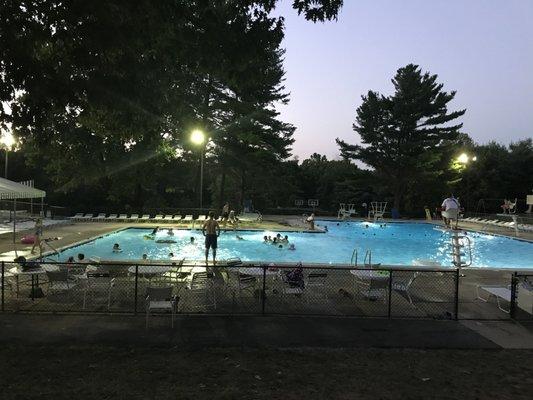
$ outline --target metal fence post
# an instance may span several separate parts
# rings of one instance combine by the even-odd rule
[[[5,265],[3,260],[1,263],[1,288],[0,286],[1,292],[1,311],[4,312],[4,293],[5,283],[4,279]]]
[[[265,313],[266,292],[266,268],[267,268],[264,264],[263,266],[263,276],[262,295],[262,315],[266,314]]]
[[[511,298],[509,314],[510,314],[510,318],[513,319],[515,318],[516,310],[516,298],[517,292],[516,294],[517,285],[518,281],[517,272],[514,272],[511,277]]]
[[[134,295],[134,314],[137,315],[138,301],[138,265],[136,265],[135,268],[135,276]]]
[[[454,314],[454,319],[458,321],[459,305],[459,283],[460,273],[459,268],[456,269],[455,278],[455,295]]]
[[[393,272],[394,271],[390,270],[389,275],[388,298],[388,317],[390,320],[391,316],[391,304],[392,290],[392,286]]]

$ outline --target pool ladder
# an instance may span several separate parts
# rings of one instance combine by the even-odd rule
[[[367,249],[365,253],[365,255],[363,263],[364,266],[370,266],[372,265],[371,260],[372,262],[372,254],[371,249]],[[357,247],[353,250],[350,264],[356,266],[357,268],[358,264],[358,251]],[[368,259],[368,264],[367,262]]]
[[[467,267],[472,265],[473,257],[472,258],[471,240],[466,234],[460,235],[459,232],[454,232],[452,239],[452,253],[453,259],[452,263],[457,267]],[[469,262],[463,262],[462,257],[467,255],[469,258]],[[466,239],[466,243],[462,243],[460,239]],[[468,251],[468,253],[462,252],[465,247]]]

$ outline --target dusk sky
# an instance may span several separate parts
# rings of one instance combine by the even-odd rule
[[[388,95],[392,92],[391,79],[398,68],[410,63],[419,64],[423,70],[438,75],[446,91],[457,90],[456,98],[451,104],[454,109],[466,108],[463,131],[467,133],[477,142],[484,143],[493,140],[504,143],[533,136],[533,1],[529,0],[346,0],[337,22],[313,23],[307,21],[290,7],[291,0],[285,0],[278,10],[286,19],[285,55],[286,87],[291,94],[289,106],[280,107],[282,119],[297,126],[293,153],[302,159],[317,151],[334,159],[339,153],[334,139],[338,137],[353,143],[358,142],[358,137],[352,130],[356,107],[361,104],[361,95],[372,89]]]

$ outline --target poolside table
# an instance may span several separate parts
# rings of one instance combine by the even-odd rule
[[[17,299],[19,296],[19,276],[31,276],[31,298],[33,302],[34,298],[35,291],[39,286],[39,275],[46,274],[47,271],[58,271],[60,266],[48,264],[41,264],[38,268],[34,268],[26,270],[23,270],[21,266],[13,267],[8,271],[15,277],[16,283],[16,293]]]
[[[383,270],[359,270],[355,269],[357,270],[350,270],[350,273],[356,277],[357,278],[363,280],[388,280],[390,276],[390,273],[382,271]]]

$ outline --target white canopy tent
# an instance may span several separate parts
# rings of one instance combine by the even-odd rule
[[[4,178],[0,178],[0,200],[13,200],[13,208],[14,212],[13,223],[13,244],[16,244],[16,210],[17,200],[24,199],[30,199],[41,198],[41,210],[43,207],[43,200],[46,195],[46,192],[33,187],[12,181]]]
[[[46,192],[35,188],[12,181],[4,178],[0,178],[0,200],[9,200],[26,199],[43,198],[46,196]]]

